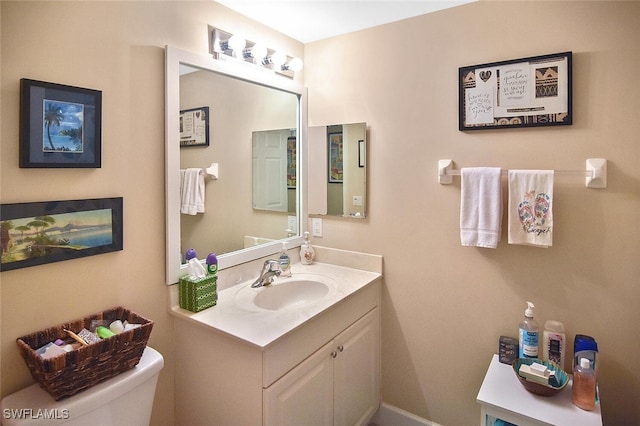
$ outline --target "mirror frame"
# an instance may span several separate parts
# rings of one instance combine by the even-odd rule
[[[307,163],[307,97],[306,88],[285,77],[228,61],[216,60],[209,55],[200,55],[169,46],[165,46],[165,169],[166,285],[177,284],[180,276],[187,274],[187,265],[181,263],[182,254],[180,244],[180,151],[179,142],[180,79],[179,68],[181,63],[190,66],[296,95],[300,101],[296,120],[297,128],[297,139],[298,165]],[[218,256],[218,269],[224,269],[277,253],[281,250],[281,241],[287,241],[289,249],[302,245],[302,236],[307,229],[307,169],[298,167],[297,172],[298,189],[296,207],[297,206],[299,235],[281,240],[224,254]]]

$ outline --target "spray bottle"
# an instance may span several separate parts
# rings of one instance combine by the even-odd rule
[[[527,302],[527,308],[525,311],[525,316],[523,320],[519,325],[519,358],[538,358],[539,344],[539,328],[538,323],[533,319],[533,312],[534,304],[530,302]]]

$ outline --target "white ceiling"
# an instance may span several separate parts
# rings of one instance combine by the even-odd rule
[[[311,42],[428,13],[471,2],[476,0],[410,0],[406,1],[336,0],[323,1],[313,0],[215,0],[215,1],[257,21],[262,23],[303,43]]]

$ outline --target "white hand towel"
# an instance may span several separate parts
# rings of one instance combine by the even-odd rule
[[[194,215],[205,212],[205,192],[204,173],[202,173],[202,169],[196,168],[189,168],[185,170],[181,170],[181,213],[190,215]]]
[[[477,168],[461,168],[461,197],[460,220],[460,229],[461,245],[466,246],[471,246],[487,248],[496,248],[501,237],[502,203],[501,168],[479,167]]]
[[[508,243],[530,245],[546,248],[552,246],[553,217],[552,212],[554,172],[550,170],[509,170],[508,174],[509,188],[508,233]]]

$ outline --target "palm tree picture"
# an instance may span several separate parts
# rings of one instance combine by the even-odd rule
[[[44,99],[43,104],[43,152],[62,151],[79,153],[83,152],[83,138],[84,104],[73,103]]]

